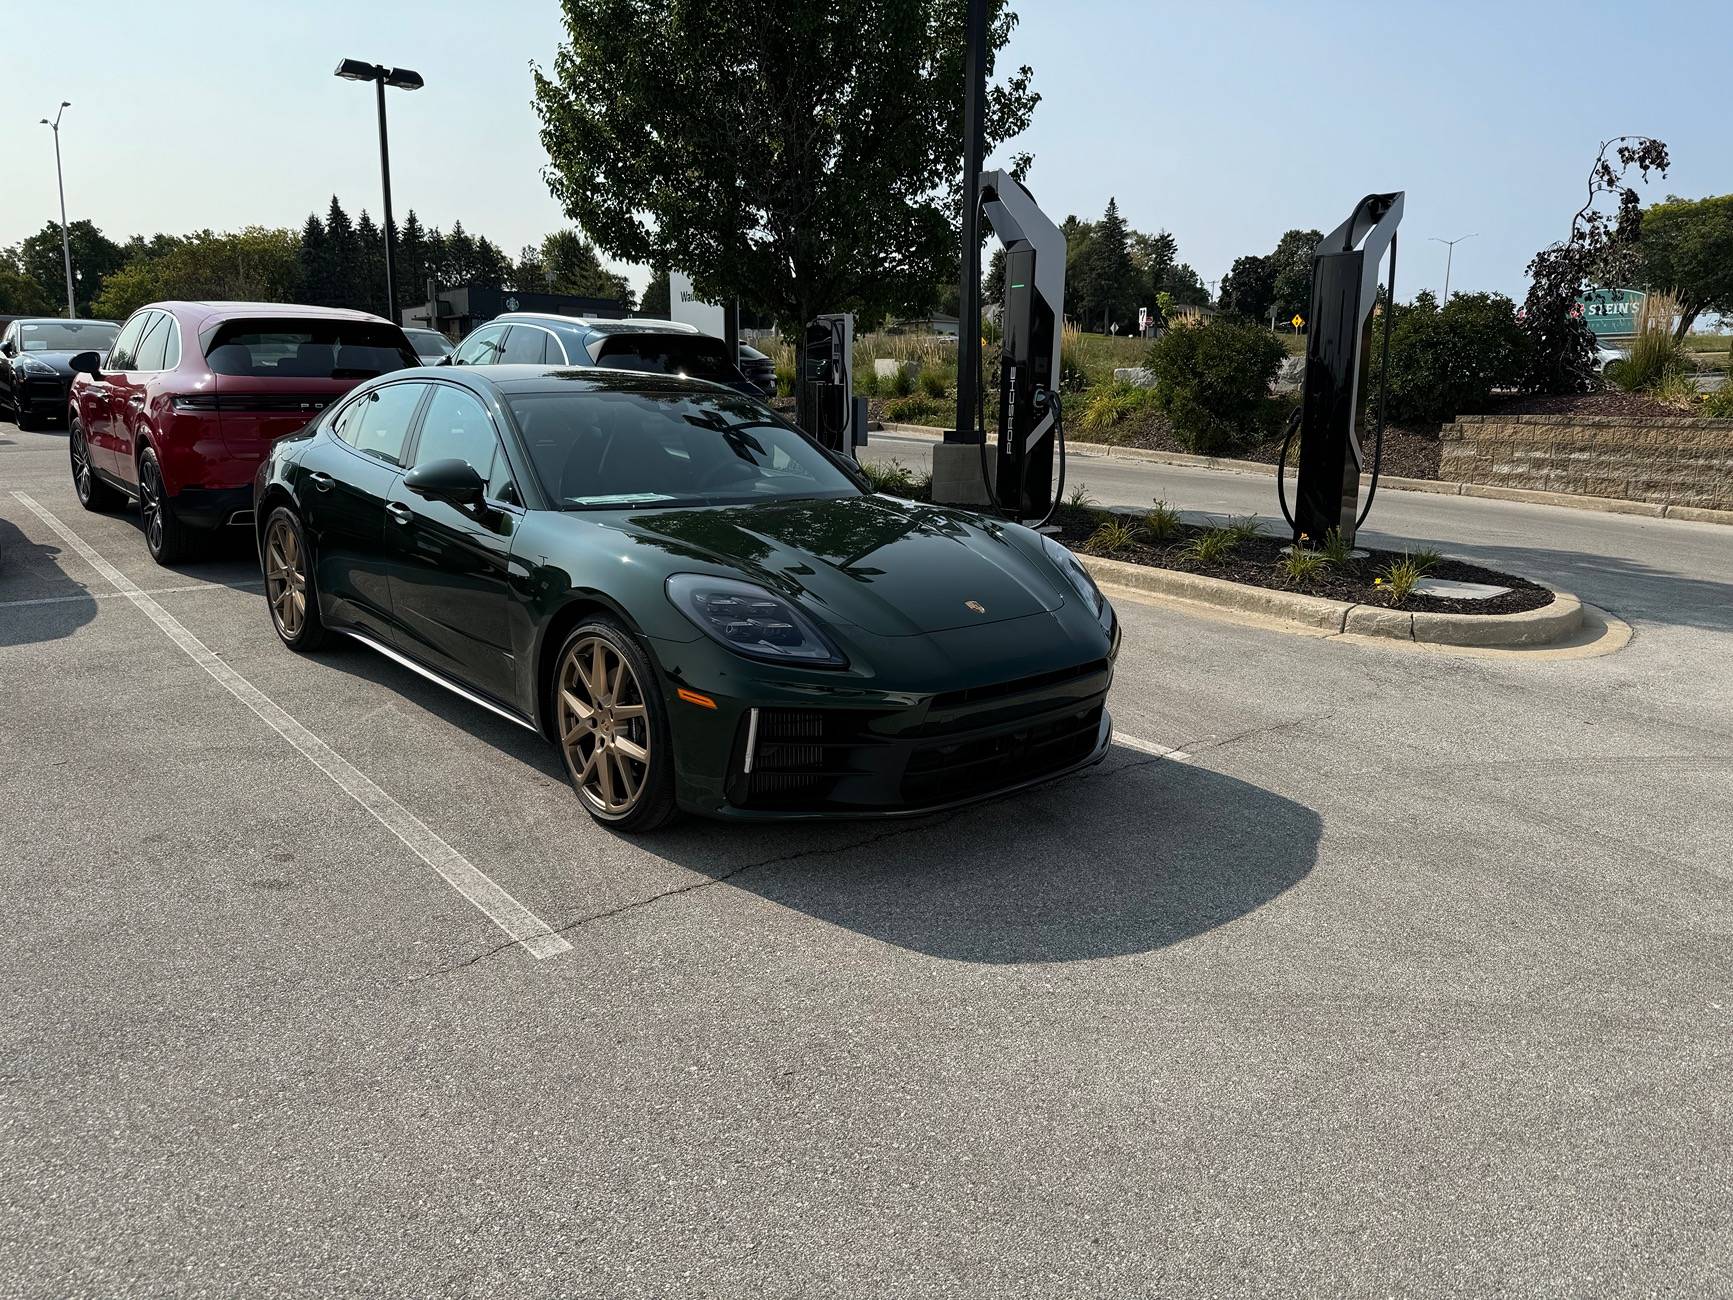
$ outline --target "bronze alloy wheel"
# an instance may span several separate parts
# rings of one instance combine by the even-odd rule
[[[287,641],[293,642],[301,636],[307,617],[307,587],[304,551],[299,537],[287,514],[280,512],[269,523],[264,550],[264,566],[267,598],[280,635]]]
[[[643,799],[649,779],[653,743],[645,697],[636,672],[618,648],[599,635],[587,635],[574,640],[567,648],[557,675],[557,713],[560,742],[576,789],[594,814],[608,821],[628,817]]]

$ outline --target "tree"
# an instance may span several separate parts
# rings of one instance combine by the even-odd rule
[[[983,281],[981,301],[984,307],[1003,304],[1005,289],[1005,257],[1003,245],[995,246],[990,258]]]
[[[356,278],[351,288],[351,306],[378,314],[384,306],[384,265],[382,232],[374,223],[367,210],[363,207],[355,223]]]
[[[1456,292],[1442,308],[1430,291],[1421,291],[1410,305],[1398,305],[1391,321],[1389,376],[1385,396],[1388,418],[1404,424],[1435,424],[1461,414],[1484,409],[1495,389],[1517,385],[1526,370],[1528,340],[1516,318],[1516,303],[1500,294]]]
[[[160,257],[138,257],[107,278],[95,314],[119,319],[149,302],[168,299],[300,302],[302,279],[302,236],[295,230],[250,227],[238,232],[219,234],[206,230],[181,240]]]
[[[671,311],[671,296],[669,271],[665,264],[653,268],[639,308],[639,314],[656,319],[668,319]]]
[[[327,252],[324,263],[329,300],[325,305],[352,307],[357,305],[357,284],[361,268],[360,252],[353,225],[337,198],[333,194],[325,222]]]
[[[1169,267],[1159,283],[1157,292],[1166,295],[1175,303],[1183,305],[1208,306],[1210,301],[1208,290],[1198,273],[1189,264],[1180,263]]]
[[[1649,207],[1642,216],[1640,253],[1645,282],[1651,289],[1671,291],[1678,299],[1680,311],[1675,334],[1681,341],[1704,310],[1733,316],[1733,194],[1691,201],[1670,195],[1665,202]]]
[[[958,144],[961,134],[964,33],[956,0],[837,0],[825,5],[701,6],[674,0],[561,0],[567,38],[549,71],[532,70],[550,189],[569,215],[610,255],[626,261],[681,266],[703,298],[765,308],[790,332],[821,310],[852,310],[864,316],[923,310],[960,259]],[[984,116],[989,150],[1026,128],[1037,101],[1026,66],[990,88]],[[990,0],[989,62],[1003,48],[1016,21],[1005,0]],[[657,33],[653,51],[644,45],[644,31]]]
[[[1269,257],[1247,255],[1235,259],[1229,271],[1222,281],[1218,304],[1224,313],[1258,321],[1267,319],[1275,295],[1273,266]]]
[[[1626,135],[1603,142],[1590,170],[1585,201],[1573,216],[1567,238],[1538,252],[1527,267],[1532,281],[1520,318],[1529,340],[1529,367],[1521,385],[1531,392],[1564,393],[1588,391],[1600,381],[1594,362],[1596,343],[1581,315],[1580,295],[1594,283],[1616,283],[1636,271],[1643,218],[1638,193],[1626,180],[1634,167],[1645,181],[1652,170],[1665,175],[1669,162],[1666,143],[1649,137]],[[1614,196],[1616,208],[1612,215],[1600,209],[1607,196]]]
[[[564,229],[544,236],[539,252],[554,292],[576,295],[629,300],[632,293],[624,276],[606,270],[594,246],[576,230]]]
[[[401,295],[405,301],[422,302],[426,295],[426,281],[428,274],[426,234],[416,213],[411,209],[407,213],[399,230],[396,253],[401,283]]]
[[[0,256],[0,313],[12,315],[47,315],[54,312],[54,304],[35,281],[23,273],[16,263],[13,250],[5,250]]]
[[[1293,229],[1285,233],[1269,257],[1272,279],[1272,305],[1276,306],[1284,318],[1296,314],[1309,315],[1311,308],[1311,289],[1314,252],[1323,237],[1321,231]]]
[[[301,270],[302,293],[306,301],[313,305],[331,305],[334,300],[335,287],[330,265],[330,252],[325,226],[315,213],[310,213],[303,225],[298,256]]]
[[[1116,199],[1110,198],[1102,220],[1095,225],[1085,253],[1079,258],[1077,292],[1079,317],[1087,310],[1090,319],[1100,321],[1102,333],[1106,333],[1114,322],[1122,322],[1135,311],[1139,290],[1137,273],[1132,260],[1127,226],[1117,207]]]
[[[70,222],[67,232],[73,267],[75,309],[79,316],[89,316],[105,279],[124,265],[126,256],[122,247],[106,237],[88,219]],[[59,223],[49,221],[36,233],[25,239],[14,252],[14,260],[22,274],[34,283],[48,301],[63,309],[66,291],[62,232]]]

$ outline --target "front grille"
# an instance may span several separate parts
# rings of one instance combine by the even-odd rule
[[[729,797],[738,806],[767,811],[867,811],[932,807],[957,802],[1039,779],[1083,762],[1093,752],[1102,721],[1109,669],[1103,661],[1053,673],[937,696],[922,710],[893,712],[840,709],[761,709],[747,772],[750,721],[742,719]]]
[[[67,392],[65,381],[57,377],[38,377],[32,376],[23,381],[23,396],[32,403],[57,403],[64,400]]]

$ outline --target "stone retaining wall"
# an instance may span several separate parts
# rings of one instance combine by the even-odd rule
[[[1463,416],[1442,428],[1440,479],[1493,486],[1548,491],[1733,511],[1733,420],[1664,417],[1652,418],[1592,416]]]

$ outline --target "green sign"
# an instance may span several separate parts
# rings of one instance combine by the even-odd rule
[[[1586,291],[1576,304],[1587,326],[1597,338],[1629,336],[1636,334],[1642,305],[1646,296],[1642,291],[1630,289],[1598,289]]]

